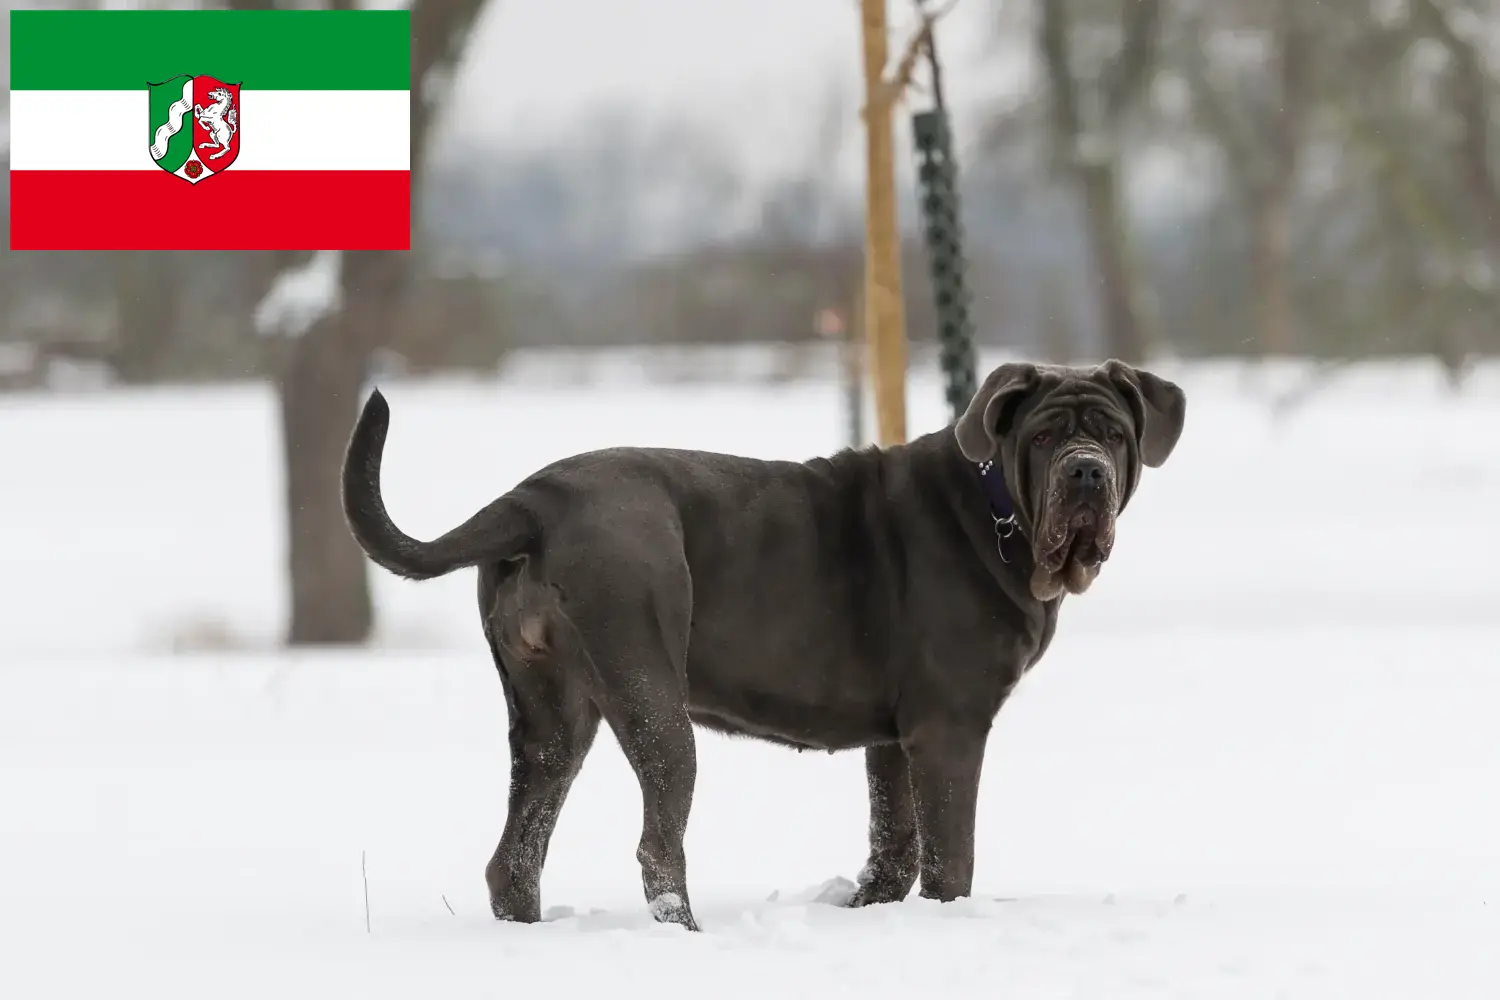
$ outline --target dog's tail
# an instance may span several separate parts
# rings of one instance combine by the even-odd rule
[[[342,496],[345,515],[351,531],[365,553],[379,566],[397,575],[412,580],[431,579],[465,567],[511,558],[524,553],[537,536],[537,527],[530,514],[503,495],[458,526],[432,541],[423,542],[401,531],[390,518],[382,499],[380,474],[390,415],[389,405],[377,389],[366,402],[350,439],[342,472]]]

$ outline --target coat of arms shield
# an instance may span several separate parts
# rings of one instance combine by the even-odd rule
[[[181,75],[160,83],[148,83],[150,112],[149,151],[154,162],[164,170],[193,184],[223,171],[236,160],[240,147],[240,83],[230,84],[208,76]]]

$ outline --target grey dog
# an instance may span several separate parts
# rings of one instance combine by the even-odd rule
[[[641,783],[643,818],[637,854],[646,898],[656,919],[698,929],[689,901],[684,842],[696,777],[695,725],[802,749],[865,751],[869,799],[869,852],[850,905],[902,901],[919,880],[921,896],[948,902],[972,892],[977,797],[987,737],[1000,706],[1052,640],[1062,597],[1087,591],[1114,545],[1116,520],[1134,494],[1143,466],[1162,466],[1183,432],[1186,401],[1181,388],[1148,372],[1112,360],[1093,369],[1009,363],[993,370],[956,424],[898,447],[848,451],[799,463],[681,450],[612,447],[549,464],[443,536],[423,543],[397,529],[383,505],[379,479],[390,409],[378,390],[369,398],[352,435],[343,471],[343,499],[350,530],[374,563],[414,581],[477,566],[480,617],[508,703],[511,775],[506,825],[485,873],[494,915],[502,920],[538,921],[542,870],[556,819],[604,718]]]

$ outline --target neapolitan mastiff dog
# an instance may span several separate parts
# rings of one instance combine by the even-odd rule
[[[697,773],[693,724],[801,749],[865,751],[869,795],[869,854],[850,905],[900,901],[920,879],[921,896],[948,901],[971,893],[977,796],[987,736],[1001,704],[1051,642],[1063,596],[1087,591],[1114,544],[1117,519],[1137,487],[1142,469],[1164,464],[1184,429],[1185,395],[1174,383],[1112,360],[1093,369],[1007,363],[992,372],[956,424],[898,447],[852,451],[799,463],[679,450],[616,447],[563,459],[536,473],[439,539],[421,542],[397,529],[383,505],[379,479],[390,408],[377,390],[367,402],[350,441],[343,473],[344,506],[353,534],[374,563],[416,581],[477,566],[479,610],[508,705],[511,781],[505,830],[486,872],[493,912],[501,920],[538,921],[541,871],[559,812],[603,717],[640,780],[645,816],[637,853],[649,907],[657,919],[696,929],[687,886],[684,838]]]

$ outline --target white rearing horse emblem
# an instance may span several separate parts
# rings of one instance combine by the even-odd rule
[[[219,151],[208,155],[208,159],[217,159],[230,151],[230,140],[237,130],[237,112],[233,105],[232,95],[226,88],[218,87],[208,93],[214,103],[206,107],[199,105],[194,105],[194,115],[199,124],[211,135],[212,141],[200,143],[198,148],[215,148]]]

